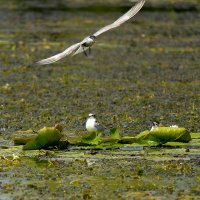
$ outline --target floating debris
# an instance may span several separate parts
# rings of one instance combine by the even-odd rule
[[[12,154],[13,158],[12,160],[18,160],[19,158],[20,157],[14,154]]]

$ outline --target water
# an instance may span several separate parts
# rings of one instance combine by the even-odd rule
[[[148,2],[135,19],[128,22],[122,26],[99,37],[89,58],[82,55],[66,58],[54,64],[47,66],[37,66],[31,65],[39,60],[60,52],[72,44],[81,40],[105,25],[111,23],[129,9],[132,4],[128,2],[111,0],[105,4],[101,1],[53,1],[49,2],[13,0],[7,2],[0,0],[0,49],[0,128],[6,129],[0,136],[5,139],[5,145],[11,146],[12,137],[15,131],[31,129],[37,130],[45,126],[52,126],[58,122],[64,124],[64,132],[71,135],[85,132],[84,123],[88,113],[95,113],[101,123],[107,126],[118,126],[122,134],[132,136],[151,127],[151,121],[159,121],[166,125],[176,124],[185,127],[191,132],[199,132],[200,112],[199,90],[200,86],[199,53],[200,36],[199,9],[198,1],[180,1],[175,4],[167,1],[160,2],[158,1]],[[38,161],[29,157],[13,164],[1,159],[1,187],[3,191],[1,198],[6,199],[35,199],[42,197],[49,199],[65,199],[67,195],[71,199],[105,199],[109,197],[121,199],[163,197],[163,191],[166,197],[198,196],[199,174],[198,154],[189,161],[182,159],[181,153],[178,161],[146,161],[144,153],[139,159],[130,157],[95,161],[94,167],[88,166],[80,154],[74,161],[51,161],[45,162],[38,166]],[[38,157],[40,153],[36,153],[33,157]],[[152,176],[156,181],[152,183]]]

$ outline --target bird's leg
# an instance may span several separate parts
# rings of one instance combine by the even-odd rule
[[[83,48],[83,49],[85,56],[88,56],[84,47]]]
[[[89,46],[89,56],[91,53],[91,48]]]

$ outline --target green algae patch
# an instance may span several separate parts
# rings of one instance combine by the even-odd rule
[[[185,128],[171,127],[157,127],[159,128],[155,128],[153,131],[149,131],[147,130],[142,132],[136,136],[136,137],[140,143],[148,143],[149,145],[164,144],[168,142],[177,142],[188,143],[191,139],[191,135],[187,132]]]
[[[62,137],[62,135],[60,131],[55,127],[44,127],[38,131],[38,133],[37,137],[32,140],[27,142],[24,146],[23,149],[26,150],[36,150],[49,147],[52,146],[58,145],[59,142]]]

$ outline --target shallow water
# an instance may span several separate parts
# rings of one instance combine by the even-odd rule
[[[100,121],[109,127],[118,126],[122,134],[133,136],[141,131],[150,128],[152,121],[159,121],[166,125],[177,124],[186,128],[191,132],[200,132],[199,124],[200,120],[200,103],[199,99],[200,89],[200,72],[199,68],[200,58],[200,43],[199,2],[194,0],[190,1],[164,1],[160,2],[156,0],[147,3],[144,8],[136,17],[117,29],[109,32],[99,37],[89,57],[81,55],[71,58],[67,58],[48,66],[32,66],[34,62],[50,56],[63,50],[70,45],[93,33],[100,28],[114,21],[132,5],[129,1],[109,1],[105,4],[101,1],[53,1],[49,2],[13,0],[7,1],[0,0],[1,5],[0,12],[0,107],[0,127],[2,145],[12,146],[11,139],[15,131],[31,129],[37,130],[45,126],[52,126],[58,122],[63,124],[65,134],[73,135],[85,132],[84,123],[88,113],[96,113]],[[38,166],[38,162],[29,158],[23,159],[18,163],[4,172],[3,166],[0,187],[9,192],[1,194],[3,199],[34,199],[45,196],[46,199],[62,199],[67,194],[72,199],[83,198],[104,199],[109,196],[117,199],[140,198],[162,198],[163,192],[170,197],[185,195],[198,196],[199,171],[198,154],[189,161],[180,155],[180,161],[147,161],[145,156],[141,156],[139,160],[131,157],[124,159],[101,159],[96,162],[94,169],[82,164],[84,159],[69,161],[62,160],[55,161],[56,165],[49,168],[49,161]],[[165,174],[162,167],[163,162],[167,165],[175,165],[175,171]],[[179,170],[180,162],[189,168],[188,174]],[[163,177],[153,184],[150,177]],[[135,175],[140,168],[144,172],[142,176]],[[107,184],[106,193],[100,192]],[[28,176],[33,169],[32,174],[39,174],[36,176]],[[20,184],[14,184],[16,180]],[[39,179],[40,184],[36,186]],[[166,176],[170,178],[166,181]]]

